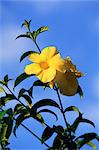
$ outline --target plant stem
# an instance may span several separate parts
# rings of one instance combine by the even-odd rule
[[[31,32],[30,28],[27,30],[29,30],[31,37],[32,40],[35,44],[40,53],[41,53],[41,51],[37,43],[36,44],[36,40],[34,40],[34,39]]]
[[[62,113],[66,126],[67,129],[69,133],[70,139],[71,143],[72,142],[71,133],[71,131],[69,127],[68,128],[68,123],[66,119],[66,118],[63,107],[60,96],[57,86],[55,89],[59,100],[61,113]]]
[[[24,128],[35,137],[41,142],[42,142],[41,138],[39,138],[36,134],[23,124],[21,123],[20,125]],[[44,142],[44,145],[49,148],[49,145]],[[1,107],[0,109],[3,111],[4,111]],[[12,119],[17,120],[15,118]]]

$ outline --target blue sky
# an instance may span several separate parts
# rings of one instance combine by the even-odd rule
[[[96,126],[95,130],[88,125],[80,126],[77,134],[83,133],[89,131],[95,131],[99,133],[99,91],[99,59],[99,47],[98,43],[99,33],[99,14],[98,9],[99,5],[98,1],[75,1],[55,0],[46,1],[42,0],[36,1],[32,0],[30,1],[0,0],[0,78],[3,78],[4,75],[8,73],[10,77],[15,78],[24,71],[24,66],[30,62],[26,58],[20,65],[19,61],[20,57],[25,51],[30,50],[37,50],[33,42],[26,39],[15,40],[16,36],[20,34],[25,32],[25,28],[21,29],[21,25],[25,19],[29,20],[32,19],[32,24],[31,29],[34,30],[44,25],[49,27],[49,31],[39,36],[37,41],[41,49],[47,46],[53,45],[57,47],[63,58],[67,56],[71,57],[73,62],[76,64],[78,69],[84,73],[86,73],[86,76],[79,79],[79,82],[84,92],[84,97],[82,101],[78,95],[71,97],[62,96],[64,106],[68,106],[73,105],[77,106],[83,112],[85,117],[95,122]],[[10,147],[14,150],[22,150],[24,149],[29,150],[33,149],[38,150],[42,150],[46,148],[42,145],[26,131],[22,128],[21,126],[17,132],[17,139],[12,135],[10,142],[11,142]],[[58,101],[57,96],[53,90],[48,90],[44,91],[40,88],[35,88],[34,97],[36,98],[32,101],[36,102],[38,99],[50,97]],[[26,120],[25,124],[31,128],[32,130],[41,135],[43,127],[33,120]],[[55,110],[58,114],[60,119],[58,123],[54,120],[53,116],[44,116],[47,122],[51,125],[54,123],[57,124],[62,122],[62,118],[59,112]],[[29,87],[33,83],[34,79],[32,78],[19,85],[16,89],[17,92],[22,86]],[[68,117],[69,121],[72,121],[75,117],[74,113],[71,113]],[[98,143],[96,143],[98,150],[99,146]],[[9,107],[15,103],[12,102]],[[85,146],[82,150],[86,150]],[[49,143],[51,145],[51,139]],[[12,87],[12,84],[9,85]],[[53,122],[50,120],[53,119]],[[90,148],[87,149],[91,150]]]

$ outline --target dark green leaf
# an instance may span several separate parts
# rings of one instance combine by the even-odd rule
[[[23,73],[17,77],[14,84],[14,88],[18,85],[24,80],[29,77],[34,76],[32,75],[28,75],[25,73]]]
[[[26,101],[29,107],[31,108],[32,106],[32,101],[30,97],[27,95],[25,94],[21,96],[26,100]]]
[[[30,97],[31,96],[33,98],[32,94],[33,90],[33,86],[31,86],[30,89],[27,90],[27,91]]]
[[[19,99],[26,91],[27,93],[27,90],[23,88],[19,91],[18,98]]]
[[[83,98],[83,92],[80,86],[78,86],[77,93],[81,96],[79,97]]]
[[[57,136],[59,135],[57,135],[54,140],[53,145],[53,147],[55,150],[58,149],[60,150],[61,145],[61,141],[59,137]]]
[[[29,51],[25,52],[22,56],[21,55],[20,62],[25,58],[31,54],[33,53],[37,53],[34,51]]]
[[[9,79],[8,80],[8,75],[5,75],[4,80],[6,83],[7,83]]]
[[[80,114],[79,117],[78,116],[74,122],[71,127],[73,132],[75,132],[77,128],[80,123],[86,123],[90,124],[94,127],[95,127],[94,123],[91,121],[87,119],[83,118],[82,119],[82,114]]]
[[[14,109],[14,113],[15,115],[21,113],[24,108],[25,107],[21,104],[17,104]]]
[[[38,112],[38,113],[47,112],[53,114],[56,118],[57,121],[58,119],[58,118],[56,114],[52,111],[48,109],[43,109],[39,111]]]
[[[30,117],[30,115],[27,110],[23,110],[21,114],[16,118],[16,121],[13,132],[16,137],[16,131],[20,124],[26,119]]]
[[[53,127],[58,134],[60,134],[64,133],[64,128],[60,125],[56,126],[54,125]]]
[[[18,36],[17,35],[16,39],[21,38],[31,38],[30,35],[26,34],[22,34]]]
[[[42,138],[42,143],[43,143],[47,140],[52,136],[54,132],[53,128],[47,127],[46,127],[42,135],[41,140]]]
[[[64,113],[68,111],[75,111],[79,113],[80,112],[78,108],[75,106],[69,106],[71,107],[67,107],[64,111]]]
[[[77,141],[78,146],[79,144],[78,148],[80,148],[89,142],[94,139],[96,139],[97,135],[96,133],[88,133],[84,134],[76,138],[75,141]],[[80,139],[82,140],[79,140]]]
[[[33,87],[36,86],[49,86],[47,84],[42,82],[39,80],[38,80],[33,83]]]
[[[50,99],[44,99],[40,100],[36,103],[34,104],[32,108],[35,110],[37,110],[37,109],[42,107],[45,106],[55,106],[53,107],[59,108],[59,105],[54,101]]]

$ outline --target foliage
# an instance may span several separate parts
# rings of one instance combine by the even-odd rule
[[[53,85],[53,89],[57,94],[59,100],[59,104],[56,99],[51,99],[47,98],[38,100],[37,101],[36,103],[33,103],[33,92],[35,91],[35,87],[40,87],[46,90],[46,88],[50,88],[50,84],[53,84],[51,83],[43,83],[42,81],[38,80],[34,81],[32,85],[27,89],[23,88],[18,91],[18,96],[15,95],[15,90],[17,86],[23,82],[28,78],[32,77],[32,79],[35,75],[34,74],[30,75],[25,74],[24,72],[21,74],[15,79],[14,84],[13,90],[10,89],[9,84],[9,82],[13,79],[10,79],[8,75],[5,75],[4,79],[0,81],[0,92],[4,94],[0,97],[0,141],[1,149],[4,150],[11,149],[7,146],[11,143],[9,143],[11,134],[13,134],[17,136],[16,132],[18,129],[20,125],[30,132],[30,133],[38,139],[41,143],[46,145],[48,150],[66,150],[64,149],[71,150],[77,150],[82,148],[86,144],[90,146],[95,150],[97,148],[91,140],[95,139],[99,142],[99,136],[95,133],[85,133],[82,135],[78,136],[77,137],[76,132],[81,123],[85,123],[91,125],[95,127],[94,123],[91,121],[83,117],[83,115],[80,111],[76,106],[63,107],[62,104],[59,91],[58,86],[55,82]],[[32,40],[33,40],[39,51],[38,55],[39,53],[40,55],[41,51],[37,43],[36,43],[38,35],[49,29],[45,26],[41,27],[35,31],[30,29],[31,19],[29,22],[25,20],[21,27],[25,26],[28,31],[24,34],[19,35],[16,39],[21,38],[28,38]],[[30,118],[34,119],[39,123],[44,126],[44,130],[40,139],[39,136],[38,136],[24,125],[23,121]],[[42,113],[48,114],[49,113],[55,117],[57,122],[58,119],[59,121],[59,114],[54,111],[55,109],[59,110],[63,116],[66,126],[52,124],[54,125],[51,127],[47,124]],[[72,124],[68,123],[66,117],[66,113],[71,111],[76,112],[78,115],[76,119],[75,120],[74,119]],[[36,51],[27,51],[21,56],[20,61],[21,62],[28,56],[32,54],[37,53]],[[81,98],[82,96],[83,98],[83,92],[80,85],[78,83],[78,87],[77,90],[75,94],[79,94]],[[6,108],[12,100],[16,101],[15,105],[13,109],[12,108],[6,109]],[[53,144],[50,146],[45,142],[54,136],[53,140]],[[73,69],[76,71],[75,74],[80,73],[79,77],[80,75],[81,77],[81,73],[77,71],[76,66],[72,64],[71,70]]]

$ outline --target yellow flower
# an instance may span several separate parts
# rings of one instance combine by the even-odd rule
[[[25,73],[29,75],[34,74],[44,83],[50,82],[51,81],[55,78],[56,74],[56,70],[60,72],[65,72],[66,68],[65,70],[66,66],[65,68],[65,61],[61,58],[59,53],[58,52],[56,47],[50,46],[51,47],[47,47],[42,50],[41,54],[37,53],[30,54],[29,56],[29,60],[35,63],[30,64],[25,67]]]
[[[58,71],[57,70],[57,74],[54,80],[54,82],[56,82],[58,86],[58,87],[60,90],[61,94],[68,96],[72,96],[76,94],[78,86],[78,82],[75,75],[73,74],[75,73],[69,72],[62,73]]]
[[[61,94],[68,96],[72,96],[76,94],[78,86],[78,83],[77,78],[81,77],[82,76],[84,75],[79,71],[77,70],[75,64],[74,66],[70,58],[71,57],[67,57],[65,60],[65,62],[66,72],[64,73],[57,71],[56,75],[54,79],[54,80],[49,83],[50,88],[53,88],[56,82],[58,86],[58,87],[60,90]]]

